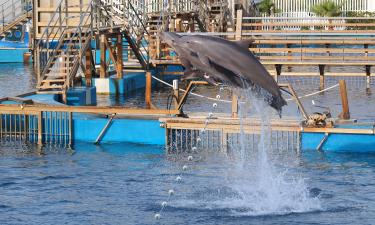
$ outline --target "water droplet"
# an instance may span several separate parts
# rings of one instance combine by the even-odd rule
[[[185,171],[189,168],[187,167],[189,166],[185,165],[181,168]]]
[[[221,97],[220,95],[217,95],[216,98],[217,99],[219,100]]]
[[[154,217],[155,217],[156,220],[158,220],[162,217],[161,216],[159,213],[156,213]]]
[[[181,176],[177,176],[176,179],[177,182],[180,182],[182,180]]]
[[[208,115],[209,118],[212,118],[213,114],[211,111]]]
[[[171,188],[168,192],[169,195],[171,196],[175,194],[174,190],[172,189]]]
[[[162,207],[166,207],[167,206],[167,202],[165,201],[164,201],[161,203]]]
[[[217,103],[213,103],[212,107],[215,108],[217,108],[218,104],[217,106]]]
[[[192,150],[193,152],[197,152],[197,147],[193,147]],[[198,142],[198,139],[197,140]]]
[[[220,90],[221,92],[224,91],[224,87],[220,87]]]
[[[193,160],[193,156],[188,156],[188,161],[192,161]]]
[[[201,138],[199,136],[196,140],[197,142],[201,142]]]

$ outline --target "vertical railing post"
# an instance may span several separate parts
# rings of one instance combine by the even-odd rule
[[[120,33],[118,33],[117,38],[116,49],[117,47],[117,78],[122,79],[123,77],[123,57],[122,40],[122,34]]]
[[[70,27],[69,26],[68,15],[68,0],[65,0],[65,16],[66,28]],[[60,16],[62,16],[61,14]]]
[[[12,0],[12,7],[13,19],[12,17],[11,22],[16,16],[16,11],[15,7],[14,0]]]
[[[105,42],[106,36],[105,34],[101,34],[100,39],[100,78],[105,78],[106,76],[107,67],[106,60],[106,46]]]
[[[342,104],[342,112],[339,117],[346,120],[350,119],[350,115],[348,99],[347,93],[346,84],[345,80],[340,80],[339,83],[340,88],[340,92]]]
[[[152,82],[152,78],[151,73],[150,71],[147,71],[145,75],[146,75],[146,80],[145,95],[145,99],[146,107],[147,109],[151,109],[152,105],[151,100]]]
[[[235,39],[237,40],[241,40],[242,38],[242,24],[243,16],[243,12],[240,8],[240,10],[237,10],[236,24]]]
[[[39,112],[38,113],[38,140],[37,144],[40,145],[42,145],[43,133],[43,112],[41,111]]]
[[[179,95],[179,83],[177,79],[176,79],[174,80],[173,81],[173,91],[174,99],[175,109],[177,109],[178,108],[180,96]]]
[[[2,4],[2,22],[3,30],[5,27],[5,19],[4,8],[4,4]]]
[[[232,111],[231,109],[232,113],[231,114],[232,118],[237,118],[238,116],[238,96],[234,93],[232,93],[232,103],[231,107]]]

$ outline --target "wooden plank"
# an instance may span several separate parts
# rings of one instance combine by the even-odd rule
[[[0,104],[0,113],[15,114],[31,114],[35,115],[42,111],[57,112],[63,112],[84,113],[103,114],[105,115],[117,113],[118,114],[137,116],[138,115],[171,115],[178,114],[180,111],[172,109],[171,110],[155,109],[132,108],[118,107],[109,107],[87,106],[72,106],[50,105],[24,105],[22,109],[20,106],[22,105],[10,105]]]
[[[375,61],[370,61],[350,62],[346,62],[340,61],[342,62],[328,61],[283,61],[279,60],[281,61],[262,61],[261,63],[265,65],[274,65],[278,64],[287,65],[304,65],[315,66],[319,64],[327,65],[344,66],[360,66],[371,65],[375,65]]]
[[[249,48],[249,50],[255,53],[290,53],[288,52],[295,53],[324,53],[322,52],[339,53],[347,54],[350,53],[375,53],[375,49],[370,49],[362,48],[358,49],[352,48],[309,48],[305,47],[301,48],[282,48],[278,47],[270,48],[263,47],[259,47],[257,48]]]
[[[352,27],[350,28],[357,27],[362,27],[360,28],[367,27],[374,27],[374,23],[340,23],[334,22],[330,23],[326,22],[317,22],[311,21],[297,22],[293,22],[289,21],[281,22],[276,21],[274,22],[266,22],[246,23],[242,22],[242,26],[249,27],[301,27],[310,27],[323,26],[327,27],[331,26],[336,27]],[[312,31],[314,30],[308,30],[304,32]],[[322,29],[326,32],[328,30]],[[296,31],[301,31],[299,30],[293,30]],[[347,31],[352,31],[350,30],[344,30]]]

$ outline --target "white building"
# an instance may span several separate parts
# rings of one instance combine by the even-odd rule
[[[279,16],[287,16],[302,17],[311,15],[311,8],[315,5],[328,0],[273,0],[275,5],[276,9],[280,10]],[[350,12],[362,12],[366,11],[375,12],[375,0],[332,0],[338,4],[343,4],[342,9],[343,13]]]

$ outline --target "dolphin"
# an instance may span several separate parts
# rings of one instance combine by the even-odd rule
[[[193,74],[206,80],[211,83],[213,81],[223,83],[234,88],[240,88],[244,89],[249,88],[254,91],[257,95],[262,97],[270,106],[277,110],[280,116],[282,107],[286,105],[286,101],[282,98],[280,89],[276,82],[255,56],[249,51],[248,47],[251,41],[232,42],[222,38],[210,36],[198,35],[189,35],[183,36],[169,32],[163,32],[160,38],[175,50],[187,72],[186,74]]]

